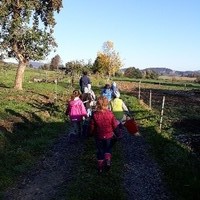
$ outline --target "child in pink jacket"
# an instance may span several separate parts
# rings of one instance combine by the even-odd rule
[[[82,124],[83,118],[87,116],[87,113],[85,107],[83,103],[79,97],[80,96],[80,92],[78,90],[74,90],[72,96],[71,94],[71,99],[68,103],[67,107],[66,114],[69,115],[70,120],[71,124],[70,131],[69,130],[70,138],[73,138],[79,135],[80,137],[82,130]]]

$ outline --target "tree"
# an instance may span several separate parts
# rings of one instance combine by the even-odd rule
[[[71,74],[69,75],[74,76],[75,74],[79,75],[80,74],[82,70],[85,65],[83,60],[77,61],[79,60],[76,60],[68,62],[65,64],[66,70],[66,74]]]
[[[98,72],[103,73],[109,76],[110,78],[111,74],[113,77],[118,70],[119,70],[122,65],[121,59],[120,58],[119,53],[114,50],[114,43],[110,41],[108,41],[103,43],[103,50],[102,52],[98,52],[97,57],[94,63],[93,70],[94,72]]]
[[[49,70],[49,64],[45,64],[41,66],[38,68],[44,70]]]
[[[5,50],[8,57],[13,57],[18,60],[18,66],[16,75],[14,88],[18,90],[22,90],[22,86],[24,73],[25,69],[28,64],[30,60],[41,60],[51,52],[53,48],[57,46],[52,34],[55,25],[54,12],[60,13],[59,12],[62,6],[62,0],[9,0],[1,0],[0,5],[0,48]]]
[[[102,53],[99,52],[97,57],[93,65],[92,69],[93,73],[97,74],[96,73],[104,74],[108,75],[107,71],[105,69],[107,65],[108,67],[109,62],[108,64],[108,59],[106,55]]]
[[[200,75],[197,75],[195,81],[195,83],[200,83]]]
[[[106,58],[107,67],[105,68],[107,68],[107,72],[109,76],[113,75],[113,77],[118,70],[119,70],[122,65],[122,63],[119,56],[119,53],[114,50],[114,43],[111,41],[106,41],[108,42],[104,42],[103,47],[103,52]]]
[[[85,63],[84,68],[86,68],[86,71],[91,72],[92,72],[93,65],[92,60],[93,59],[89,59],[87,63]]]
[[[68,62],[65,64],[66,69],[65,73],[70,75],[71,77],[71,82],[73,87],[74,81],[77,78],[74,76],[80,75],[80,74],[83,69],[85,65],[83,60],[77,61],[79,60],[76,60]]]
[[[145,78],[148,79],[158,79],[159,76],[158,73],[153,70],[147,69],[149,70],[145,70]]]
[[[130,67],[128,68],[124,71],[124,75],[125,77],[134,78],[142,78],[142,72],[138,69],[137,69],[134,67]]]
[[[59,55],[58,54],[52,58],[51,61],[50,66],[50,70],[57,70],[61,62],[61,59]]]

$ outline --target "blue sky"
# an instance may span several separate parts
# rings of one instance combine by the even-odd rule
[[[135,67],[141,69],[149,67],[166,67],[171,69],[184,71],[189,70],[200,70],[200,0],[83,0],[63,0],[63,8],[56,18],[56,23],[54,35],[58,45],[57,52],[50,54],[49,59],[58,53],[64,63],[74,60],[83,60],[86,62],[90,59],[95,60],[98,51],[102,51],[102,47],[103,43],[109,40],[114,43],[114,49],[119,53],[120,57],[124,64],[124,67]]]

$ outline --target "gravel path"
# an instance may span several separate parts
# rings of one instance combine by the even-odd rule
[[[164,184],[161,179],[162,178],[162,174],[156,162],[151,157],[149,153],[149,148],[145,141],[145,139],[141,136],[132,136],[127,134],[123,137],[122,146],[123,146],[124,162],[125,171],[124,172],[124,188],[126,188],[127,200],[167,200],[172,199],[170,194],[167,190]]]
[[[50,200],[54,199],[59,200],[65,200],[64,195],[67,185],[76,177],[76,173],[73,169],[73,164],[77,165],[77,159],[83,152],[83,143],[80,142],[76,143],[70,143],[68,136],[63,134],[55,144],[51,150],[47,152],[35,167],[25,176],[20,178],[18,183],[15,187],[8,189],[4,196],[3,200]],[[125,169],[123,174],[124,180],[123,184],[127,193],[127,200],[167,200],[171,198],[165,187],[161,179],[162,175],[157,165],[153,160],[148,153],[149,148],[142,136],[131,136],[127,133],[120,142],[122,142],[124,158],[124,165]]]

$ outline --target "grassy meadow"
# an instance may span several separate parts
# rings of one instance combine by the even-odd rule
[[[65,131],[65,125],[66,127],[64,112],[67,94],[70,93],[70,89],[68,90],[62,85],[57,85],[50,83],[34,83],[32,80],[33,77],[47,76],[41,71],[37,70],[27,69],[24,79],[24,91],[14,91],[13,86],[16,71],[16,67],[9,70],[1,70],[0,75],[0,89],[1,93],[0,98],[0,172],[0,191],[12,183],[18,176],[26,171],[38,158],[44,151],[54,140],[57,136]],[[53,73],[48,76],[57,76]]]
[[[14,184],[18,177],[26,172],[54,142],[60,135],[66,132],[66,128],[68,124],[68,119],[64,114],[66,102],[73,89],[78,87],[78,76],[74,87],[71,87],[70,78],[59,72],[52,72],[27,68],[24,78],[23,91],[14,91],[13,86],[16,70],[16,68],[10,67],[9,70],[3,66],[0,71],[0,162],[0,190],[1,192],[11,185]],[[121,97],[133,112],[136,119],[139,124],[141,135],[146,138],[151,148],[151,153],[159,164],[164,174],[164,177],[169,187],[176,199],[189,200],[200,199],[200,172],[199,167],[200,161],[187,146],[176,141],[168,128],[160,132],[159,129],[159,110],[149,110],[144,107],[133,94],[132,91],[125,91],[127,83],[132,84],[132,79],[113,79],[124,86],[121,89]],[[94,152],[93,142],[89,139],[85,146],[85,151],[83,155],[80,155],[80,166],[75,166],[79,179],[73,180],[67,189],[68,199],[92,199],[98,194],[100,199],[105,199],[105,197],[110,195],[115,194],[117,199],[125,200],[126,196],[121,183],[122,178],[119,173],[125,168],[120,162],[122,155],[120,150],[120,146],[116,146],[115,153],[116,165],[109,179],[106,177],[99,177],[88,169],[94,167],[91,161],[94,160],[94,155],[90,152]],[[107,81],[97,76],[92,77],[93,88],[96,94],[100,94],[100,90]],[[99,188],[95,193],[91,189],[98,180]],[[40,83],[32,82],[34,78],[43,79],[47,81]],[[170,89],[172,83],[163,81],[163,86]],[[188,83],[198,89],[199,85]],[[105,184],[112,189],[105,189]],[[177,88],[179,83],[173,83]],[[53,80],[58,79],[57,85]],[[78,191],[73,188],[80,188]],[[91,153],[92,157],[88,156]]]

